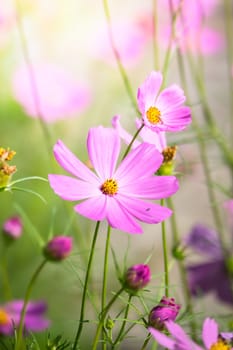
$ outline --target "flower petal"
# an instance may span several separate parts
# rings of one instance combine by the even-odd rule
[[[115,178],[119,181],[119,185],[123,186],[128,183],[135,182],[135,180],[146,177],[155,173],[162,163],[163,159],[162,155],[158,151],[153,145],[147,143],[143,143],[131,151],[121,163],[115,173]]]
[[[220,258],[222,257],[222,251],[221,247],[216,231],[205,226],[201,224],[197,224],[191,229],[190,233],[186,236],[184,241],[186,245],[193,249],[197,252],[211,257]]]
[[[54,147],[54,155],[58,163],[68,172],[73,175],[78,177],[79,178],[88,182],[90,182],[98,180],[97,176],[92,172],[69,150],[61,140],[58,140]]]
[[[180,87],[175,84],[174,84],[169,87],[163,90],[159,95],[156,101],[156,107],[160,110],[161,114],[168,112],[166,111],[171,111],[178,108],[178,107],[182,106],[186,99],[184,92]]]
[[[156,98],[162,83],[163,78],[161,73],[160,72],[152,71],[150,74],[138,89],[137,97],[138,105],[140,111],[143,115],[149,108],[149,107],[154,106]]]
[[[161,332],[151,327],[149,327],[148,330],[157,342],[162,346],[170,350],[175,350],[175,344],[174,340],[173,340]]]
[[[99,126],[99,127],[90,129],[88,134],[87,143],[88,152],[90,160],[102,181],[112,177],[115,170],[117,160],[119,155],[120,149],[120,137],[114,129],[106,128]]]
[[[100,221],[106,218],[106,205],[107,203],[106,198],[107,196],[100,194],[101,195],[86,200],[81,203],[76,205],[74,208],[75,211],[79,213],[79,214],[88,218],[95,221]]]
[[[143,232],[141,227],[134,219],[124,207],[122,207],[120,201],[116,200],[116,197],[108,197],[107,200],[108,200],[107,219],[110,226],[112,227],[128,233],[135,234],[139,234]]]
[[[155,146],[160,153],[167,147],[165,132],[161,131],[157,131],[153,130],[145,125],[144,126],[140,132],[140,136],[144,142],[146,142],[155,145]],[[138,129],[140,127],[142,122],[137,118],[136,120],[137,126]]]
[[[130,144],[130,143],[134,137],[130,134],[121,126],[120,121],[120,117],[121,116],[117,115],[113,117],[112,121],[112,125],[113,127],[117,132],[120,137],[126,144]],[[136,139],[132,145],[132,149],[139,145],[140,143]]]
[[[163,122],[162,124],[158,124],[161,130],[166,131],[178,131],[182,130],[190,124],[192,120],[191,117],[191,112],[189,107],[184,106],[177,109],[171,110],[163,113],[161,116]],[[156,129],[156,124],[155,127]]]
[[[176,193],[179,187],[178,181],[175,176],[154,176],[147,179],[140,179],[134,182],[128,183],[121,186],[119,181],[119,193],[133,197],[140,197],[146,199],[155,199],[153,200],[161,199],[169,197],[175,193]]]
[[[117,199],[119,203],[123,206],[128,213],[140,221],[152,224],[158,223],[166,219],[171,216],[172,212],[169,208],[163,207],[157,204],[146,202],[136,198],[128,197],[121,195],[117,195]]]
[[[180,326],[172,321],[166,321],[165,323],[166,327],[171,334],[175,339],[175,350],[186,350],[190,349],[195,350],[202,350],[202,348],[200,347],[191,340]]]
[[[99,188],[101,184],[100,181],[99,181],[95,183],[90,183],[86,182],[73,178],[63,175],[59,175],[49,174],[48,177],[50,185],[56,194],[60,196],[63,199],[72,201],[79,200],[99,195],[101,193],[100,192]]]
[[[210,318],[206,318],[203,324],[202,335],[202,337],[204,344],[207,349],[210,349],[212,345],[216,343],[218,339],[218,325],[215,320]]]

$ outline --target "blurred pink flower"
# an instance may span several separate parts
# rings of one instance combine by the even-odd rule
[[[54,65],[45,64],[36,65],[33,69],[36,87],[33,86],[29,72],[29,67],[23,66],[16,71],[13,78],[13,91],[15,98],[24,108],[27,114],[33,117],[38,117],[38,111],[35,102],[35,94],[38,94],[39,107],[42,118],[47,122],[54,122],[60,119],[63,119],[81,112],[87,107],[90,102],[90,92],[87,86],[84,84],[77,83],[73,77],[66,71]]]
[[[165,131],[175,132],[185,129],[191,122],[191,111],[189,107],[183,105],[186,99],[184,92],[178,85],[174,84],[164,89],[160,92],[161,84],[162,86],[163,77],[161,73],[153,70],[138,89],[137,100],[139,109],[142,114],[142,118],[145,126],[156,132]]]
[[[47,309],[46,303],[42,301],[32,302],[32,301],[27,304],[25,319],[24,322],[24,326],[26,331],[39,332],[47,329],[50,323],[48,319],[46,319],[44,315]],[[15,300],[0,306],[0,334],[9,335],[14,334],[14,327],[19,325],[21,313],[23,306],[23,300]]]
[[[70,255],[73,246],[73,242],[72,237],[66,236],[56,236],[50,240],[47,244],[44,249],[44,253],[47,259],[48,259],[52,261],[59,261],[63,260]]]
[[[152,32],[151,26],[148,23],[146,15],[141,14],[133,20],[129,20],[125,21],[121,19],[117,22],[112,22],[112,28],[114,44],[117,51],[123,64],[128,67],[135,65],[142,57],[144,53],[146,45],[151,36]],[[91,42],[91,50],[95,56],[106,61],[110,64],[115,63],[115,59],[111,42],[108,30],[105,25],[104,28],[100,28],[95,34],[96,38],[93,38]]]
[[[4,45],[8,39],[9,33],[13,26],[16,20],[16,17],[14,3],[10,0],[0,0],[0,47]]]
[[[75,206],[75,211],[91,220],[100,221],[107,219],[110,226],[129,233],[142,233],[142,227],[138,224],[137,220],[151,224],[160,222],[168,218],[172,213],[170,209],[151,202],[150,200],[165,198],[170,196],[178,190],[178,184],[177,179],[173,176],[155,176],[154,174],[161,165],[163,158],[153,145],[147,143],[143,143],[129,153],[116,169],[117,160],[120,152],[120,138],[115,130],[106,128],[100,127],[90,129],[88,134],[87,145],[90,160],[96,172],[95,174],[86,166],[60,141],[58,141],[54,147],[54,154],[57,161],[62,167],[76,178],[60,175],[51,174],[48,176],[50,184],[55,193],[63,199],[73,201],[84,200]]]
[[[12,216],[5,221],[3,225],[3,230],[4,234],[14,239],[16,239],[20,237],[21,236],[23,227],[21,219],[19,216]]]

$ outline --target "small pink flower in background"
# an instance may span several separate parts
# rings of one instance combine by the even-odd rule
[[[9,237],[15,239],[19,238],[22,234],[23,226],[21,218],[18,216],[12,216],[5,221],[3,225],[3,233]]]
[[[210,318],[206,318],[204,321],[202,331],[202,338],[205,349],[192,341],[185,332],[180,326],[172,321],[165,322],[165,326],[171,335],[171,338],[166,335],[153,328],[149,327],[149,331],[158,343],[162,346],[170,350],[211,350],[218,349],[231,350],[233,349],[230,344],[227,344],[227,339],[223,338],[225,333],[220,334],[218,329],[218,325],[214,320]],[[233,333],[228,333],[228,337],[233,336]]]
[[[55,237],[49,241],[44,249],[44,253],[46,257],[50,260],[55,261],[59,261],[64,259],[70,255],[72,249],[73,243],[73,241],[71,237],[65,236],[57,236]]]
[[[23,300],[16,300],[7,303],[3,305],[0,305],[0,334],[7,335],[14,335],[14,327],[18,327],[19,325],[21,313],[23,306]],[[29,302],[26,309],[26,314],[24,322],[24,327],[26,331],[37,332],[43,331],[48,328],[50,324],[49,320],[45,318],[45,313],[47,310],[47,306],[45,302],[41,301],[35,302]]]
[[[144,124],[152,130],[157,132],[166,131],[176,132],[185,129],[191,122],[191,112],[189,107],[183,105],[186,99],[183,90],[178,86],[174,84],[160,92],[159,91],[161,87],[163,78],[161,72],[152,71],[143,83],[139,88],[137,97],[139,110],[142,114]]]
[[[116,169],[116,165],[120,150],[120,140],[119,136],[115,130],[106,128],[100,127],[90,129],[88,134],[87,143],[89,158],[94,168],[96,173],[93,172],[86,166],[59,140],[54,147],[54,154],[57,161],[62,167],[76,178],[60,175],[51,174],[48,176],[50,184],[55,193],[65,200],[75,201],[80,200],[85,200],[74,207],[75,211],[84,216],[92,220],[99,221],[106,219],[110,226],[129,233],[143,233],[142,229],[137,220],[151,224],[161,222],[171,215],[171,210],[149,201],[168,197],[175,193],[178,189],[178,184],[177,179],[173,176],[154,176],[154,174],[161,164],[163,159],[161,155],[154,146],[147,143],[143,143],[129,153]]]
[[[90,92],[88,88],[85,84],[78,83],[68,72],[55,65],[43,64],[33,66],[36,88],[38,95],[39,107],[42,118],[48,123],[79,114],[87,107],[90,102]],[[35,96],[32,83],[29,72],[29,68],[27,66],[23,66],[16,71],[13,78],[13,91],[15,98],[23,107],[28,115],[35,118],[38,117],[38,112],[37,107],[35,104]]]
[[[139,264],[131,267],[127,269],[125,276],[124,281],[123,281],[126,288],[135,292],[141,289],[142,289],[149,283],[151,279],[151,275],[149,265]]]
[[[11,1],[13,0],[0,0],[0,47],[4,46],[7,41],[9,37],[9,34],[12,28],[16,21],[15,7],[13,2]]]
[[[175,303],[175,299],[173,298],[169,298],[165,296],[164,295],[157,306],[156,306],[150,311],[148,323],[152,327],[159,330],[163,330],[165,325],[165,322],[170,320],[174,322],[180,310],[181,306],[181,305]]]

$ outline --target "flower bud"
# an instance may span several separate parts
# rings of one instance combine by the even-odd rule
[[[53,238],[53,239],[49,241],[44,249],[44,253],[45,257],[49,260],[55,261],[59,261],[65,259],[70,253],[72,249],[73,242],[71,237],[65,236],[57,236]]]
[[[3,233],[9,237],[9,238],[16,239],[20,237],[22,233],[22,229],[23,227],[22,222],[19,216],[12,216],[4,222],[3,227]]]
[[[16,152],[12,151],[8,148],[7,149],[0,147],[0,189],[4,189],[8,184],[10,180],[12,175],[16,172],[16,166],[12,165],[9,165],[8,162],[11,161],[14,156]]]
[[[148,265],[140,264],[139,265],[135,265],[129,268],[126,272],[124,281],[126,289],[132,292],[136,292],[141,289],[145,287],[149,282],[151,280],[151,276],[150,269]]]
[[[149,326],[151,326],[158,330],[163,330],[164,328],[164,322],[170,320],[174,321],[176,318],[178,314],[181,307],[181,305],[175,303],[175,299],[174,298],[170,298],[163,296],[163,297],[160,301],[160,303],[151,310],[149,316],[149,321],[148,319]]]

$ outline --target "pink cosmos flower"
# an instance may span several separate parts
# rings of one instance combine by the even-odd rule
[[[59,261],[63,260],[69,256],[72,250],[73,245],[73,241],[72,237],[66,236],[56,236],[51,239],[47,244],[44,249],[44,253],[47,259],[48,259],[52,261]]]
[[[62,167],[76,178],[60,175],[49,174],[49,182],[55,193],[64,199],[73,201],[82,200],[84,201],[74,207],[76,212],[92,220],[99,221],[106,219],[110,226],[129,233],[142,233],[142,229],[137,220],[148,223],[157,223],[163,221],[171,215],[171,210],[146,200],[166,198],[170,196],[178,190],[178,184],[177,179],[173,176],[154,176],[154,174],[161,164],[163,159],[160,153],[156,150],[154,146],[147,143],[143,143],[129,153],[116,169],[116,165],[120,150],[120,140],[119,136],[115,130],[106,128],[99,126],[100,127],[90,129],[88,134],[87,143],[89,158],[96,172],[95,173],[77,159],[61,141],[58,141],[54,147],[54,154],[57,161]]]
[[[233,349],[230,345],[227,345],[227,339],[224,338],[224,333],[219,334],[218,325],[214,320],[210,318],[206,318],[203,324],[202,333],[202,338],[205,348],[201,347],[197,344],[192,341],[180,326],[172,321],[165,322],[166,327],[172,337],[171,338],[155,329],[150,327],[149,331],[158,343],[164,347],[170,350],[207,350],[218,349],[231,350]],[[233,333],[230,333],[231,337],[233,337]]]
[[[155,131],[171,131],[173,132],[182,130],[188,126],[191,122],[191,112],[189,107],[183,105],[186,99],[183,91],[181,88],[174,84],[160,92],[159,91],[161,87],[163,78],[161,72],[152,71],[143,83],[139,88],[137,97],[139,110],[142,114],[143,121],[145,125]]]
[[[90,91],[85,84],[80,84],[66,71],[54,65],[46,64],[37,64],[33,69],[35,80],[36,88],[38,95],[39,105],[41,116],[48,123],[56,121],[83,111],[88,105],[90,101]],[[37,107],[35,104],[35,93],[33,90],[28,67],[24,66],[16,71],[13,78],[13,91],[16,99],[24,108],[31,117],[38,118],[38,113]]]
[[[23,300],[15,300],[0,306],[0,334],[8,335],[12,335],[14,332],[14,327],[20,326],[19,325],[21,313],[23,306]],[[46,319],[44,315],[47,309],[47,305],[42,301],[35,302],[29,302],[26,309],[26,314],[24,324],[24,326],[27,331],[38,332],[45,330],[49,326],[50,322]]]
[[[129,292],[136,292],[143,288],[149,283],[151,279],[151,275],[150,268],[148,265],[142,264],[137,264],[139,265],[134,265],[127,269],[126,274],[125,272],[124,284],[126,288],[127,289],[131,291]]]

